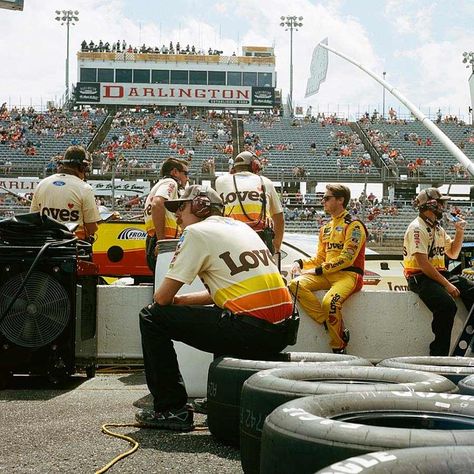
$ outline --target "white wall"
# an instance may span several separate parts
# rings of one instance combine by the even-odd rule
[[[347,353],[371,359],[382,359],[396,356],[429,355],[429,344],[433,338],[431,330],[431,313],[413,292],[369,292],[361,291],[350,298],[345,304],[343,309],[345,324],[352,334]],[[152,286],[99,286],[97,307],[98,313],[98,353],[99,361],[112,359],[119,363],[121,359],[141,359],[142,355],[138,319],[139,311],[152,301]],[[175,344],[182,374],[187,386],[189,396],[204,396],[206,389],[206,382],[208,366],[212,360],[212,355],[196,350],[179,342]],[[297,345],[286,348],[290,351],[302,351],[329,352],[328,340],[323,328],[308,317],[305,313],[301,313],[301,319]],[[458,310],[453,331],[453,340],[459,335],[467,314],[462,302],[458,301]]]

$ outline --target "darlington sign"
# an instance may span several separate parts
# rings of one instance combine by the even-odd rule
[[[104,83],[78,83],[76,89],[76,98],[78,103],[90,103],[134,105],[138,104],[155,105],[175,105],[180,104],[192,106],[210,106],[214,107],[225,106],[239,107],[262,106],[273,106],[273,101],[264,103],[252,94],[252,87],[214,86],[179,85],[124,84]],[[268,89],[267,95],[273,98],[273,88],[257,88],[260,95],[262,89]],[[95,88],[98,94],[93,94]],[[98,98],[100,91],[100,100]]]

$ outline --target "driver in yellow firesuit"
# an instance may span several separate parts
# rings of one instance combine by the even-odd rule
[[[331,215],[331,220],[320,229],[317,254],[311,258],[296,261],[292,269],[292,276],[301,274],[289,282],[290,291],[295,295],[298,282],[297,298],[299,303],[309,316],[317,322],[324,325],[329,334],[331,347],[334,353],[345,353],[347,344],[349,340],[349,332],[344,326],[341,311],[342,305],[349,296],[362,288],[365,258],[365,248],[367,232],[363,223],[358,220],[353,220],[346,208],[350,200],[350,191],[346,186],[339,184],[328,184],[322,200],[325,212]],[[328,290],[321,302],[316,297],[313,292],[319,290]]]

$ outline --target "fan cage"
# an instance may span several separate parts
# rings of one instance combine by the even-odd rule
[[[0,332],[11,342],[19,346],[27,348],[37,348],[45,346],[59,337],[65,329],[69,321],[71,310],[71,302],[66,289],[61,283],[48,273],[37,271],[33,271],[13,305],[0,323]],[[17,274],[5,282],[0,288],[0,314],[4,314],[13,297],[25,280],[26,272]]]

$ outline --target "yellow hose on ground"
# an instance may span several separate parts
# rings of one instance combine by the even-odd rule
[[[117,423],[107,423],[101,426],[101,431],[106,434],[129,442],[133,446],[129,450],[117,456],[99,470],[94,473],[97,474],[103,474],[119,461],[132,454],[138,449],[139,443],[131,437],[114,432],[110,431],[107,427],[135,427],[142,428],[144,427],[137,423],[130,424],[130,423],[123,424]],[[198,425],[193,429],[196,431],[207,431],[208,427],[204,425]]]

